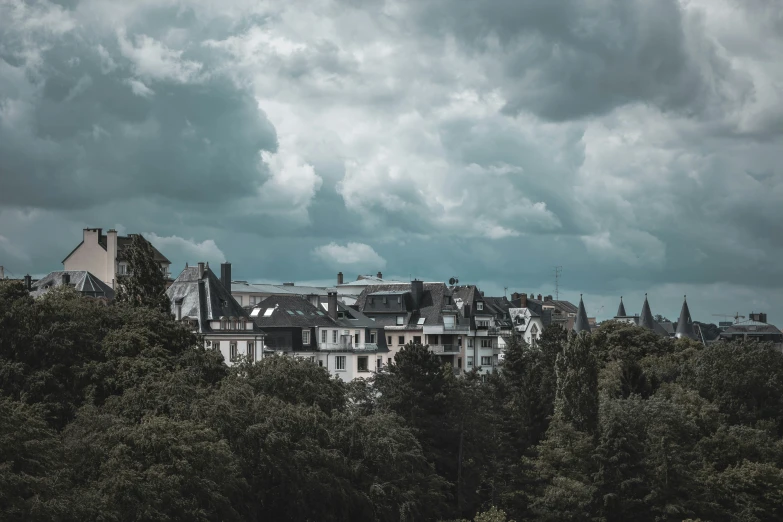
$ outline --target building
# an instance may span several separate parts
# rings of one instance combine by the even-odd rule
[[[456,372],[463,370],[469,371],[476,367],[489,372],[496,366],[497,356],[492,351],[492,342],[486,329],[482,333],[483,342],[471,328],[472,315],[457,306],[451,290],[443,283],[425,283],[415,279],[407,284],[396,284],[374,285],[366,287],[357,298],[355,307],[384,329],[390,358],[394,357],[402,347],[409,343],[428,345],[430,350],[439,356],[442,362],[454,368]],[[484,359],[478,347],[487,343],[490,356]]]
[[[345,282],[342,271],[337,274],[337,286],[338,298],[345,304],[350,306],[355,304],[356,300],[365,288],[372,286],[392,284],[408,284],[402,281],[398,281],[383,279],[383,274],[379,271],[375,276],[371,275],[359,275],[355,281]]]
[[[767,323],[767,313],[751,313],[748,320],[735,323],[728,327],[720,333],[720,340],[727,341],[758,342],[767,342],[772,343],[777,349],[783,349],[783,332],[775,326]]]
[[[673,325],[669,323],[668,328],[663,326],[654,320],[648,300],[647,294],[645,294],[645,300],[642,309],[641,314],[632,316],[627,315],[625,310],[622,295],[620,305],[618,308],[618,313],[614,318],[614,320],[631,324],[645,328],[663,337],[672,337],[675,333]]]
[[[250,314],[257,327],[265,333],[265,353],[273,353],[307,359],[327,369],[331,374],[345,381],[370,376],[390,362],[384,359],[388,353],[382,327],[356,310],[346,306],[338,301],[336,292],[330,292],[325,303],[318,306],[297,295],[273,295],[255,306]]]
[[[227,289],[230,285],[231,277],[231,266],[229,262],[221,265],[221,278],[217,277],[206,263],[198,263],[197,266],[185,268],[165,292],[170,299],[172,313],[177,320],[184,321],[190,325],[193,331],[203,335],[205,347],[221,352],[227,365],[232,365],[242,358],[257,362],[263,356],[260,350],[263,346],[264,334],[256,328],[248,313],[231,295]]]
[[[28,274],[24,280],[27,289],[33,297],[39,297],[47,293],[52,289],[65,285],[72,287],[75,291],[86,297],[99,298],[104,298],[110,300],[114,299],[115,294],[114,290],[94,275],[86,271],[54,271],[36,281],[34,283]]]
[[[111,288],[116,288],[115,281],[117,277],[128,273],[128,266],[124,254],[124,250],[131,242],[134,235],[119,236],[116,230],[111,229],[104,235],[101,228],[88,228],[83,230],[83,240],[62,262],[66,272],[86,271],[94,275]],[[154,255],[155,261],[159,263],[165,278],[170,279],[169,269],[170,261],[151,244]]]
[[[591,333],[591,328],[590,323],[588,319],[582,296],[580,293],[580,301],[578,306],[576,319],[573,326],[573,330],[576,334],[585,333]]]

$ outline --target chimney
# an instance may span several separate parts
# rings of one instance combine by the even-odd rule
[[[199,262],[198,265],[198,278],[199,280],[203,279],[205,271],[205,265],[203,262]]]
[[[118,253],[117,234],[116,230],[112,229],[107,231],[106,244],[106,282],[111,282],[115,280],[117,275],[117,257]],[[99,230],[99,237],[100,235],[100,228]]]
[[[69,285],[70,283],[70,275],[66,273],[63,273],[61,276],[61,284],[64,285]]]
[[[0,280],[6,279],[5,278],[4,271],[4,267],[2,266],[0,266]]]
[[[329,317],[333,319],[333,320],[337,320],[338,315],[337,310],[337,292],[333,291],[328,291],[327,296],[328,301],[328,305],[327,309]]]
[[[175,300],[175,317],[177,321],[180,321],[182,317],[182,308],[183,298],[179,298]]]
[[[766,323],[767,323],[767,314],[765,313],[759,313],[759,322]]]
[[[24,278],[24,284],[25,288],[27,291],[31,291],[32,287],[32,279],[31,277],[28,273]]]
[[[338,285],[342,285],[344,281],[343,277],[344,277],[342,272],[338,272],[337,277],[337,283]]]
[[[542,301],[542,295],[540,294],[537,295],[537,300],[540,301]]]
[[[380,279],[384,278],[382,276],[382,272],[379,271],[377,274],[377,278]]]
[[[553,296],[552,295],[548,295],[544,297],[544,301],[551,301],[553,300]]]
[[[282,283],[282,286],[291,286],[291,287],[295,286],[295,283],[293,282],[286,282]]]
[[[527,294],[525,293],[520,293],[518,298],[520,302],[520,308],[527,308]]]
[[[221,282],[227,291],[231,292],[231,263],[226,262],[221,264]]]
[[[417,279],[414,279],[411,283],[411,292],[414,304],[414,309],[419,311],[424,292],[424,282]]]

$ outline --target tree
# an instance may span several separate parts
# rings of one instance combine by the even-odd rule
[[[593,355],[591,351],[593,344],[591,336],[586,334],[571,335],[563,351],[556,359],[557,386],[554,415],[563,421],[572,424],[576,430],[589,434],[596,434],[598,419],[598,369]]]
[[[166,293],[166,282],[159,263],[154,258],[154,252],[151,244],[140,235],[134,234],[129,245],[123,251],[128,263],[128,275],[119,276],[117,281],[118,287],[116,294],[116,302],[127,303],[133,307],[140,306],[155,309],[166,315],[171,315],[171,305]]]

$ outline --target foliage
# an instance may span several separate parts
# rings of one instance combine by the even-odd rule
[[[204,349],[199,339],[170,318],[168,310],[142,297],[108,304],[59,288],[34,301],[19,283],[3,281],[0,290],[0,520],[222,520],[365,521],[472,520],[476,522],[590,520],[605,522],[707,520],[766,521],[783,519],[783,354],[763,344],[701,344],[665,338],[627,324],[608,322],[587,335],[574,336],[555,326],[547,328],[534,347],[510,338],[499,371],[481,377],[476,370],[460,378],[424,345],[406,345],[391,364],[372,379],[344,384],[313,363],[280,356],[227,368],[218,354]]]
[[[153,248],[150,243],[140,235],[136,234],[131,236],[131,243],[122,249],[128,266],[128,274],[118,276],[116,298],[117,302],[123,302],[135,307],[141,306],[157,310],[164,314],[170,314],[170,301],[165,293],[166,285],[164,274],[159,263],[155,261]]]

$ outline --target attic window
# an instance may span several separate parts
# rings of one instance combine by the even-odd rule
[[[388,303],[388,298],[384,296],[383,299],[383,303],[386,304]]]
[[[258,316],[260,312],[260,308],[254,308],[251,312],[250,316],[253,317],[253,318]],[[264,315],[266,316],[266,312]]]
[[[445,296],[444,299],[444,303],[448,305],[449,304],[451,304],[451,297],[449,296]]]
[[[264,317],[270,317],[274,311],[274,308],[267,308],[264,313]]]
[[[423,317],[418,319],[418,325],[423,325],[425,322],[426,318]]]
[[[288,314],[293,316],[294,314],[294,312],[290,310],[287,310],[287,312]]]
[[[396,320],[396,324],[399,325],[404,325],[405,316],[397,316]]]
[[[302,311],[298,310],[295,312],[299,315],[304,315],[304,313]]]
[[[476,303],[476,310],[478,311],[482,311],[484,307],[484,303],[479,301],[479,302]]]
[[[369,304],[372,304],[370,305],[374,304],[374,299],[375,298],[371,297],[369,299]]]

